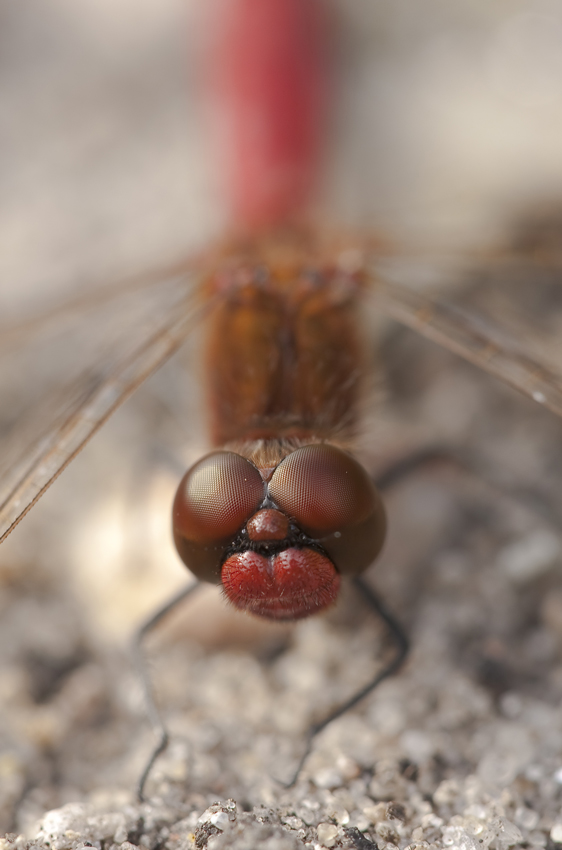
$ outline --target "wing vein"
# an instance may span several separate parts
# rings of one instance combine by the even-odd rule
[[[516,340],[499,327],[485,323],[480,319],[443,302],[438,302],[393,281],[388,281],[376,275],[374,284],[377,298],[385,311],[392,318],[502,380],[559,416],[562,416],[562,376],[559,370],[531,356],[521,349]]]
[[[208,309],[208,305],[201,305],[154,332],[151,337],[118,365],[110,376],[100,379],[99,383],[77,402],[53,434],[36,443],[35,457],[0,507],[0,543],[7,537],[113,413],[129,396],[179,348],[195,324]]]

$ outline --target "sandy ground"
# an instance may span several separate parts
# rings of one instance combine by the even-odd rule
[[[559,571],[560,425],[555,418],[407,332],[389,334],[383,349],[390,367],[386,392],[400,391],[400,402],[380,409],[374,469],[416,446],[436,442],[470,450],[486,475],[468,475],[443,462],[410,477],[387,496],[391,533],[385,554],[368,576],[412,638],[412,655],[404,670],[320,736],[295,788],[286,790],[275,780],[289,777],[303,750],[306,728],[374,674],[389,651],[384,632],[350,589],[334,613],[291,627],[252,628],[251,621],[227,612],[213,590],[186,602],[150,642],[155,686],[173,738],[168,752],[159,760],[147,787],[148,804],[135,805],[133,789],[153,741],[125,647],[133,622],[168,588],[185,580],[161,540],[155,567],[147,564],[152,512],[167,513],[171,493],[163,496],[166,465],[154,460],[152,439],[158,441],[158,415],[145,446],[128,452],[127,439],[141,414],[146,422],[159,379],[118,415],[56,487],[57,499],[44,501],[6,544],[2,568],[2,814],[5,829],[34,837],[44,811],[69,805],[43,818],[38,840],[62,848],[90,843],[181,846],[253,847],[350,846],[476,846],[545,845],[559,836],[562,754],[561,688],[562,590]],[[63,536],[65,546],[51,544],[44,557],[25,555],[32,542]],[[118,523],[137,536],[126,553],[115,539]],[[82,520],[71,506],[79,482],[90,492],[78,498]],[[112,467],[118,462],[124,470],[112,480]],[[496,481],[510,497],[484,482]],[[138,479],[145,481],[140,505]]]
[[[4,846],[160,848],[400,847],[549,847],[562,842],[562,666],[562,587],[560,581],[561,425],[553,416],[412,334],[383,326],[377,363],[384,363],[366,420],[361,452],[373,474],[420,445],[439,444],[470,454],[477,474],[465,474],[450,463],[436,463],[405,480],[387,496],[391,533],[384,555],[368,576],[412,637],[412,654],[404,670],[319,736],[295,788],[282,788],[302,753],[306,728],[373,675],[389,650],[384,632],[350,589],[334,613],[288,628],[262,627],[226,611],[213,590],[191,600],[155,634],[150,647],[156,689],[173,738],[147,785],[148,803],[136,804],[133,789],[153,742],[126,646],[134,625],[186,579],[168,539],[168,509],[182,466],[196,457],[203,437],[188,424],[194,416],[189,352],[167,365],[119,412],[4,545],[0,561],[0,820]],[[221,228],[213,180],[199,160],[203,147],[196,112],[187,108],[183,31],[170,23],[193,14],[180,3],[142,4],[132,27],[130,3],[89,3],[80,12],[61,0],[30,5],[33,14],[3,6],[3,90],[11,97],[1,218],[4,312],[28,315],[32,298],[48,301],[53,292],[177,256]],[[518,3],[509,16],[489,4],[465,3],[455,9],[434,1],[414,15],[411,3],[376,4],[368,16],[359,2],[349,5],[346,80],[352,84],[342,127],[355,127],[336,160],[326,193],[338,198],[342,221],[382,221],[390,230],[428,232],[467,243],[491,221],[497,234],[528,204],[555,201],[559,185],[560,95],[554,87],[561,21],[553,3]],[[521,268],[493,272],[476,265],[463,279],[475,303],[497,291],[520,300],[543,336],[560,337],[560,300],[558,274]]]

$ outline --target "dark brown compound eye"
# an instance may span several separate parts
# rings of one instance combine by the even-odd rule
[[[181,481],[176,494],[173,507],[173,527],[175,543],[182,560],[199,579],[219,583],[222,559],[226,550],[251,516],[256,512],[265,496],[265,486],[258,469],[245,458],[232,452],[221,451],[210,454],[192,466]]]
[[[278,465],[269,482],[269,494],[279,508],[292,518],[307,535],[320,543],[341,573],[357,574],[365,570],[378,554],[384,542],[386,530],[386,518],[382,501],[366,470],[348,453],[332,445],[320,444],[302,447],[291,453]]]

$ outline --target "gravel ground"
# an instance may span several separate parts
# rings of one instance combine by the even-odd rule
[[[291,627],[262,626],[228,611],[213,589],[187,601],[151,639],[150,650],[156,689],[173,738],[168,752],[159,759],[147,787],[148,803],[136,804],[133,789],[153,742],[124,640],[150,602],[183,579],[164,542],[151,539],[152,512],[167,515],[173,476],[153,455],[162,433],[161,398],[182,383],[181,363],[168,365],[111,423],[30,517],[6,544],[2,568],[2,816],[5,829],[16,832],[5,841],[22,846],[22,835],[59,850],[81,846],[203,847],[399,846],[548,846],[562,837],[562,718],[559,707],[561,689],[562,591],[559,568],[560,423],[552,416],[409,333],[388,331],[382,351],[389,366],[386,382],[387,404],[380,404],[375,449],[367,461],[379,469],[417,445],[453,445],[471,452],[484,476],[461,473],[451,462],[435,463],[408,478],[387,495],[391,532],[385,554],[368,576],[411,635],[413,650],[405,669],[320,735],[295,787],[286,790],[277,780],[289,777],[303,751],[306,728],[374,674],[389,650],[384,631],[349,588],[334,613]],[[128,555],[113,540],[118,521],[137,532]],[[131,451],[126,443],[141,417],[149,434]],[[29,555],[39,540],[51,541],[44,557]],[[151,566],[138,552],[157,547]],[[140,506],[138,479],[145,480]],[[89,496],[75,496],[80,485]]]
[[[440,445],[470,456],[474,472],[463,472],[451,461],[434,462],[403,481],[387,495],[391,532],[385,553],[367,576],[412,637],[412,654],[401,672],[320,735],[294,788],[283,787],[302,754],[307,727],[372,676],[390,650],[383,630],[349,588],[336,611],[289,628],[255,623],[226,609],[212,589],[190,600],[155,633],[149,646],[156,690],[171,731],[171,745],[155,766],[143,805],[135,802],[134,787],[153,743],[126,647],[135,623],[186,580],[169,543],[168,510],[182,465],[197,457],[202,435],[187,426],[193,414],[188,352],[167,365],[117,414],[4,545],[0,565],[0,825],[3,847],[79,848],[298,848],[302,847],[457,848],[549,847],[562,842],[562,665],[562,602],[560,529],[562,425],[551,415],[407,331],[384,326],[379,343],[380,380],[367,414],[361,452],[374,474],[420,446]],[[85,4],[82,18],[61,1],[35,4],[29,20],[13,7],[2,8],[3,19],[20,38],[5,62],[4,88],[12,96],[11,161],[2,208],[3,273],[13,284],[5,308],[19,313],[54,280],[67,285],[153,263],[205,238],[219,225],[207,197],[193,118],[180,110],[179,48],[168,50],[166,13],[146,3],[131,36],[128,4]],[[509,200],[554,196],[558,184],[557,93],[546,89],[557,53],[547,51],[560,23],[551,4],[519,3],[514,21],[498,29],[499,12],[477,3],[460,4],[456,89],[440,63],[451,53],[450,14],[436,1],[414,16],[409,4],[376,5],[372,26],[361,28],[360,4],[352,4],[349,26],[367,53],[377,41],[382,57],[373,103],[393,114],[387,95],[420,84],[416,124],[398,120],[377,137],[384,163],[366,174],[363,194],[353,182],[340,208],[362,218],[366,192],[379,190],[374,217],[396,200],[389,223],[402,222],[406,201],[426,202],[432,175],[441,174],[441,217],[464,186],[458,222],[506,224],[498,209]],[[542,336],[560,338],[560,288],[556,274],[509,270],[504,276],[476,267],[463,278],[473,300],[497,307],[489,293],[506,291],[511,302],[521,295]],[[494,41],[507,46],[493,74],[508,112],[494,117],[496,158],[483,156],[488,130],[455,147],[465,131],[448,92],[459,92],[472,126],[495,111],[492,86],[476,101],[463,70]],[[392,193],[389,150],[398,129],[409,126],[424,152],[432,146],[421,115],[428,106],[444,116],[433,167],[412,158]],[[527,31],[543,59],[525,79],[525,108],[505,95],[505,68],[520,68],[521,33]],[[71,33],[66,40],[89,70],[90,88],[52,58],[52,79],[43,71],[35,45],[56,46],[59,32]],[[347,161],[369,153],[362,125]],[[350,173],[345,157],[335,171],[334,192]],[[431,32],[440,31],[440,52],[423,51]],[[539,165],[517,184],[512,176],[532,160]],[[367,84],[370,75],[357,66],[349,73]],[[103,99],[113,73],[122,83]],[[48,128],[36,148],[38,119]],[[415,44],[419,75],[407,57]],[[431,101],[432,79],[443,84]],[[520,147],[504,146],[513,134]]]

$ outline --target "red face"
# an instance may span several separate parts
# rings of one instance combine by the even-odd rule
[[[291,620],[302,618],[321,610],[334,602],[339,591],[340,575],[357,575],[366,569],[379,553],[385,538],[386,520],[382,502],[368,474],[351,455],[331,445],[316,444],[302,447],[287,455],[275,468],[261,471],[245,457],[229,451],[214,452],[196,463],[186,474],[179,485],[173,508],[174,539],[182,560],[200,580],[223,584],[226,595],[236,607],[270,619]]]

